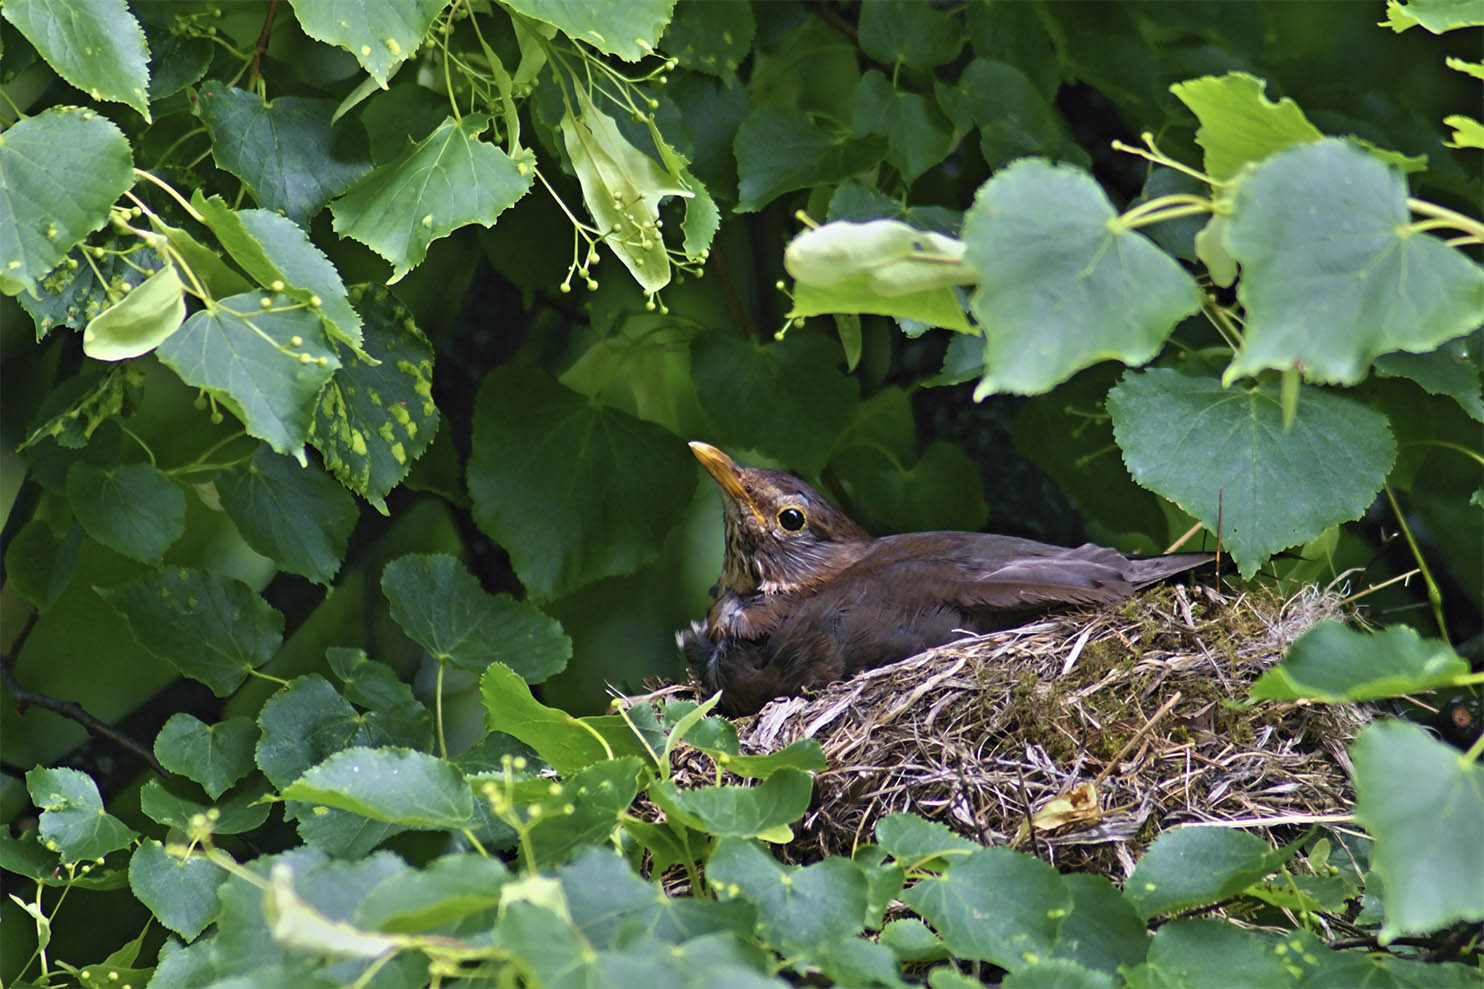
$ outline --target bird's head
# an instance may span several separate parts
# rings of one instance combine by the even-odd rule
[[[725,552],[718,593],[751,594],[756,592],[785,593],[806,589],[828,579],[858,559],[871,537],[801,479],[782,471],[742,467],[720,450],[702,442],[692,442],[689,447],[721,489],[725,530]]]

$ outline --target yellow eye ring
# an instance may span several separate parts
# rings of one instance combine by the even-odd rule
[[[777,516],[778,524],[784,529],[791,532],[801,531],[807,524],[807,517],[801,509],[790,507],[780,510]]]

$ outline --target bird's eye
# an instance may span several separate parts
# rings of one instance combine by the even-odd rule
[[[805,513],[797,508],[785,508],[778,513],[777,519],[779,524],[786,530],[796,532],[804,528],[807,521]]]

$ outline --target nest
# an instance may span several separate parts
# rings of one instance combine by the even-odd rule
[[[1371,715],[1360,706],[1276,704],[1239,708],[1251,685],[1308,627],[1341,614],[1340,595],[1311,589],[1285,600],[1261,590],[1228,598],[1208,588],[1167,585],[1145,592],[1120,607],[1055,614],[1025,626],[955,642],[832,685],[813,696],[779,700],[736,724],[744,752],[770,752],[800,738],[817,739],[830,767],[816,777],[816,799],[783,854],[796,862],[850,853],[858,843],[872,840],[876,821],[890,813],[910,811],[984,844],[1006,844],[1034,852],[1062,868],[1126,877],[1141,851],[1160,831],[1180,823],[1207,822],[1250,828],[1279,842],[1294,837],[1304,825],[1346,816],[1353,801],[1346,748]],[[715,784],[715,766],[697,752],[682,748],[672,777],[681,787]]]

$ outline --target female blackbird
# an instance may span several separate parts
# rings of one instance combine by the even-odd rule
[[[847,677],[861,670],[892,662],[961,636],[1012,626],[1032,611],[1060,604],[1094,604],[1124,599],[1138,588],[1209,561],[1212,554],[1195,553],[1136,559],[1091,543],[1070,549],[1009,536],[966,532],[920,532],[873,538],[799,478],[781,471],[741,467],[716,447],[693,441],[691,449],[722,490],[726,552],[707,618],[676,635],[686,660],[708,692],[722,691],[720,709],[732,715],[754,713],[770,700]]]

